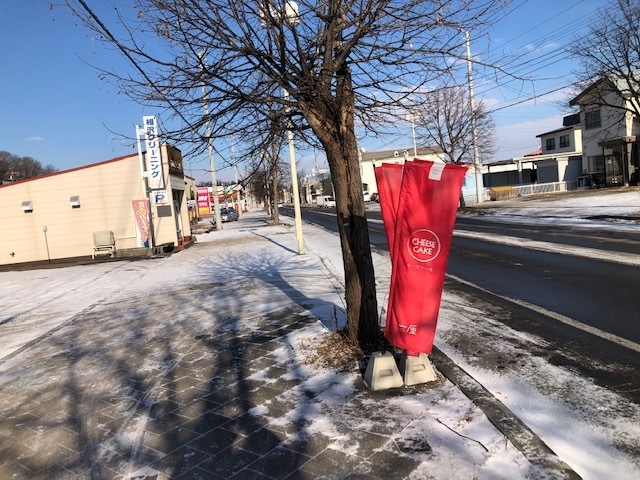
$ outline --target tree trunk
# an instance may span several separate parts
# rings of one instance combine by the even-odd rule
[[[273,223],[277,225],[280,223],[279,218],[278,195],[278,175],[277,156],[273,156],[275,152],[272,151],[271,160],[271,177],[272,175],[271,190],[272,214]]]
[[[348,328],[348,337],[366,351],[373,351],[379,347],[379,326],[375,285],[375,274],[372,261],[367,220],[365,214],[365,210],[355,136],[352,131],[343,136],[338,144],[325,146],[332,175],[336,202],[337,220],[345,273],[345,280]]]
[[[308,108],[306,117],[311,119],[310,124],[324,147],[331,173],[336,203],[336,210],[345,274],[345,293],[347,309],[347,329],[349,338],[368,353],[380,348],[381,337],[379,324],[374,272],[365,209],[354,125],[354,95],[349,70],[346,68],[341,71],[337,81],[335,101],[330,104],[312,98],[310,102],[300,102],[301,108]]]

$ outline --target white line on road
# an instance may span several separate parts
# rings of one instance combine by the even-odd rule
[[[536,250],[563,254],[592,259],[612,262],[634,266],[640,266],[640,255],[610,251],[598,249],[531,240],[517,237],[506,236],[494,234],[455,230],[453,235],[458,237],[475,238],[481,240]]]
[[[634,342],[591,326],[582,323],[571,318],[530,303],[498,294],[473,283],[451,274],[447,274],[448,277],[458,282],[479,290],[483,292],[529,309],[570,326],[617,344],[634,351],[640,353],[640,344]]]

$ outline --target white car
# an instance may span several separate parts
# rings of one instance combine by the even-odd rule
[[[369,192],[367,191],[363,191],[364,200],[365,202],[369,202],[371,201],[371,197]]]

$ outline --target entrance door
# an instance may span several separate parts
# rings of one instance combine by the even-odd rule
[[[174,215],[176,227],[176,232],[179,245],[182,243],[183,239],[184,232],[183,231],[181,209],[181,205],[182,199],[184,195],[184,191],[177,190],[173,190],[172,193],[173,197]]]
[[[613,155],[609,155],[605,156],[605,181],[607,186],[624,185],[624,173],[621,155],[614,153]]]

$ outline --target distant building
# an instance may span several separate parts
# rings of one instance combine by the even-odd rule
[[[135,154],[21,181],[0,185],[0,218],[3,234],[0,238],[0,265],[49,261],[80,257],[91,258],[94,254],[94,233],[112,232],[115,256],[148,253],[159,248],[168,249],[177,248],[191,240],[190,217],[188,203],[193,205],[197,194],[193,180],[184,177],[181,151],[164,143],[159,147],[159,158],[162,165],[162,185],[147,195],[146,186],[149,176],[142,167],[139,155]]]
[[[374,167],[379,166],[383,163],[389,163],[404,164],[405,161],[414,160],[413,148],[409,149],[385,150],[384,151],[362,152],[360,162],[363,191],[368,191],[370,195],[378,193],[377,184],[375,178]],[[466,203],[476,203],[476,198],[475,170],[471,164],[469,170],[464,180],[462,190]],[[431,147],[422,147],[417,149],[417,158],[436,162],[445,163],[444,151],[440,147],[435,146]]]
[[[540,147],[534,152],[518,157],[485,164],[484,187],[512,186],[527,185],[537,183],[545,183],[566,182],[569,188],[575,188],[579,177],[583,175],[582,152],[582,128],[579,114],[574,114],[563,117],[563,127],[537,135],[540,140]]]

